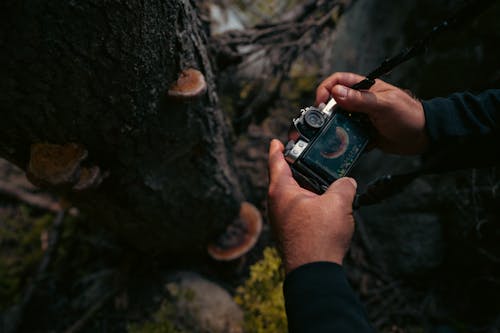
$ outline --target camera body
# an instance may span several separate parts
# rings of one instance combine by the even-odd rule
[[[347,175],[365,148],[369,140],[370,126],[366,116],[359,114],[349,114],[340,109],[333,98],[326,105],[322,104],[318,107],[311,106],[301,110],[299,116],[293,119],[289,133],[289,140],[285,149],[284,155],[292,170],[294,177],[301,186],[319,194],[323,193],[335,180]]]

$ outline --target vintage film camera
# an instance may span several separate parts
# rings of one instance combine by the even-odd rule
[[[340,109],[332,97],[329,102],[318,107],[311,106],[301,110],[299,116],[293,119],[289,133],[289,141],[286,146],[284,155],[292,170],[294,177],[301,186],[319,194],[323,193],[336,179],[347,175],[365,148],[369,140],[369,123],[366,116],[358,114],[349,114]]]
[[[298,118],[293,119],[289,133],[289,141],[284,152],[286,160],[290,165],[295,178],[301,186],[320,194],[324,192],[332,182],[339,178],[347,175],[367,145],[369,137],[373,130],[366,116],[359,114],[350,114],[340,109],[332,97],[326,106],[316,107],[309,107],[302,109]],[[375,83],[375,79],[392,71],[395,67],[424,52],[429,44],[439,33],[480,14],[496,1],[490,0],[470,1],[440,23],[432,28],[424,37],[416,41],[409,47],[405,48],[398,54],[383,61],[380,66],[371,72],[361,81],[350,88],[359,90],[368,89]],[[355,199],[354,207],[377,203],[383,199],[395,194],[420,175],[440,167],[435,165],[433,169],[429,167],[413,172],[394,176],[390,175],[378,179],[367,185],[367,189]]]

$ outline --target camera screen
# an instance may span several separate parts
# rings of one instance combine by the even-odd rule
[[[357,123],[349,119],[349,117],[337,112],[327,126],[309,146],[303,157],[303,162],[314,171],[331,182],[347,174],[356,160],[362,152],[368,141],[368,137],[365,133],[365,130]]]

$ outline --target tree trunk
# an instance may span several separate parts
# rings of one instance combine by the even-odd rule
[[[111,229],[119,238],[141,250],[151,253],[171,253],[204,251],[207,241],[236,216],[242,196],[230,162],[230,136],[227,123],[217,104],[213,71],[207,54],[205,37],[193,6],[188,0],[142,0],[32,1],[6,0],[0,6],[4,18],[0,19],[2,52],[0,56],[2,71],[0,102],[2,106],[0,128],[0,155],[25,169],[30,161],[30,146],[39,143],[65,144],[78,143],[89,152],[82,166],[99,166],[101,173],[110,172],[98,188],[77,192],[65,190],[65,195],[94,221]],[[185,101],[173,100],[167,96],[168,88],[177,80],[181,69],[195,68],[204,73],[208,91],[200,98]]]

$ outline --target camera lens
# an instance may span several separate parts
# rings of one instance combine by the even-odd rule
[[[320,111],[313,109],[307,112],[304,116],[304,120],[305,122],[309,127],[317,129],[322,127],[323,126],[325,121],[324,120],[323,116]]]

